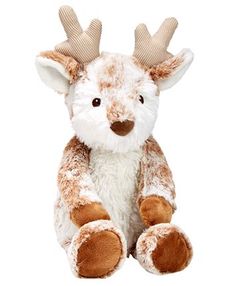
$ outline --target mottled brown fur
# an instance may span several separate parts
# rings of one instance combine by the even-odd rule
[[[166,192],[168,192],[174,199],[175,195],[174,183],[172,178],[172,174],[169,168],[165,157],[160,147],[153,137],[151,136],[145,143],[143,147],[143,157],[140,164],[139,188],[140,192],[138,201],[140,205],[142,198],[142,191],[144,188],[147,189],[153,186],[157,189],[158,188],[164,188]]]
[[[78,63],[75,59],[69,56],[66,56],[58,52],[54,51],[45,51],[40,53],[40,56],[53,60],[63,65],[69,74],[71,78],[70,77],[70,82],[71,84],[75,82],[78,78],[79,76],[79,72],[82,68],[82,65]]]
[[[126,106],[124,106],[121,102],[114,100],[111,106],[107,108],[107,117],[108,119],[111,124],[116,121],[122,121],[127,120],[134,121],[134,116],[131,112],[127,110]]]
[[[109,57],[107,63],[105,60],[105,55],[104,57],[104,68],[100,70],[98,81],[98,84],[100,92],[101,92],[107,89],[120,89],[123,85],[125,81],[124,74],[124,68],[123,63],[118,61],[115,57],[111,58],[111,61]]]
[[[146,144],[144,146],[144,150],[147,154],[148,153],[152,152],[161,157],[165,156],[164,155],[159,145],[155,139],[154,140],[153,136],[151,136],[146,140]]]
[[[107,275],[113,271],[118,263],[122,254],[122,248],[121,243],[119,238],[116,234],[111,231],[102,231],[100,232],[91,234],[90,238],[85,242],[81,246],[78,252],[77,259],[77,264],[79,267],[79,275],[85,277],[93,278],[98,277],[102,277]]]
[[[82,143],[74,136],[67,145],[64,152],[61,164],[58,175],[58,184],[62,199],[68,207],[72,209],[80,205],[84,205],[90,203],[90,200],[84,196],[79,196],[80,189],[84,188],[88,188],[88,186],[82,184],[81,180],[79,180],[84,174],[89,173],[89,153],[90,151],[88,147]]]
[[[184,59],[177,57],[174,58],[170,58],[170,59],[159,64],[155,66],[153,66],[149,69],[149,73],[151,77],[154,81],[165,79],[171,76],[174,71],[180,66]]]
[[[104,71],[107,76],[112,77],[115,75],[116,71],[116,67],[114,63],[109,65],[108,65],[105,70],[106,71]]]
[[[99,89],[101,93],[103,90],[113,88],[113,84],[112,86],[111,82],[107,82],[102,80],[100,80],[98,84],[99,84]]]

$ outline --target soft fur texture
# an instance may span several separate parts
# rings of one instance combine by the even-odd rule
[[[61,196],[67,208],[71,211],[75,208],[82,205],[93,202],[100,203],[101,201],[97,194],[95,190],[94,184],[90,176],[89,163],[89,155],[90,151],[88,147],[82,143],[75,137],[69,141],[64,151],[64,155],[61,161],[61,166],[59,170],[58,177],[58,184],[60,191]]]
[[[160,223],[166,223],[171,221],[173,211],[171,206],[163,197],[153,196],[149,196],[141,201],[140,206],[140,214],[142,219],[144,223],[147,227],[150,226]]]
[[[67,94],[69,90],[70,85],[69,87],[70,76],[68,72],[64,66],[60,63],[56,61],[47,58],[47,57],[40,56],[36,58],[36,67],[39,75],[43,82],[47,85],[52,88],[56,91],[60,93]]]
[[[165,157],[160,147],[154,138],[152,136],[148,138],[143,146],[143,155],[142,159],[140,163],[140,167],[139,188],[140,192],[138,196],[138,200],[139,204],[144,199],[153,195],[156,195],[162,197],[169,202],[173,209],[173,212],[176,208],[175,199],[175,186],[173,180],[171,171],[168,165]]]
[[[152,79],[156,81],[160,90],[164,90],[170,88],[181,79],[181,78],[187,70],[191,64],[193,60],[193,53],[188,49],[183,49],[179,54],[158,65],[154,66],[150,69],[150,74],[152,78]],[[170,79],[168,80],[165,79]]]
[[[71,267],[72,270],[75,276],[80,276],[79,270],[78,257],[78,252],[80,247],[89,240],[93,233],[99,233],[105,231],[109,231],[114,233],[118,236],[120,240],[121,250],[121,254],[118,262],[113,269],[104,275],[102,275],[102,277],[110,275],[116,270],[121,267],[125,259],[126,255],[126,245],[125,238],[121,231],[116,228],[111,221],[101,220],[96,220],[98,221],[91,222],[86,224],[77,231],[74,235],[69,248],[68,251],[68,257]]]
[[[137,66],[135,64],[133,59],[127,56],[111,54],[104,54],[87,66],[82,78],[70,93],[66,100],[68,107],[73,112],[72,123],[73,127],[81,140],[94,149],[100,148],[114,152],[126,152],[138,149],[150,135],[157,117],[158,102],[157,87],[146,72]],[[110,129],[110,125],[115,121],[123,121],[125,120],[135,120],[135,125],[132,132],[122,137],[118,136]],[[91,103],[94,98],[101,98],[101,106],[94,108]],[[145,102],[143,105],[139,100],[141,94],[144,98]]]
[[[102,201],[104,206],[110,215],[111,219],[114,223],[117,226],[122,230],[126,238],[129,253],[135,244],[137,239],[144,229],[144,225],[141,220],[136,202],[138,194],[137,181],[137,176],[139,169],[139,163],[142,155],[141,151],[133,151],[126,153],[115,153],[96,150],[92,150],[90,158],[91,176],[95,186],[96,191]]]
[[[107,230],[91,234],[90,238],[85,242],[81,246],[78,251],[77,258],[77,265],[79,265],[79,272],[80,276],[91,278],[97,277],[101,277],[109,275],[115,269],[119,262],[120,258],[122,254],[122,246],[119,237],[112,231]]]
[[[70,218],[75,225],[79,227],[89,222],[97,220],[109,220],[110,218],[109,214],[107,212],[104,208],[101,203],[91,202],[91,203],[83,205],[81,205],[73,209],[70,214]]]
[[[59,193],[55,208],[55,226],[58,242],[66,251],[73,273],[79,277],[106,277],[115,272],[130,253],[136,256],[142,266],[152,273],[172,272],[181,270],[189,264],[192,254],[190,242],[180,229],[170,224],[171,216],[176,209],[175,198],[175,188],[171,172],[161,148],[151,134],[158,114],[159,97],[160,91],[175,85],[191,64],[193,57],[191,51],[186,49],[174,57],[166,50],[178,22],[173,18],[167,19],[156,34],[151,37],[144,25],[139,26],[136,31],[136,48],[135,57],[106,53],[99,54],[99,43],[101,31],[101,22],[93,21],[87,30],[83,31],[72,8],[65,6],[60,9],[60,17],[67,35],[67,40],[57,47],[57,51],[42,52],[35,61],[39,75],[44,82],[58,92],[65,94],[65,100],[75,134],[65,148],[58,174],[58,183]]]
[[[155,274],[160,274],[174,272],[179,271],[186,267],[190,263],[192,256],[192,247],[190,242],[188,238],[180,228],[174,225],[166,223],[160,223],[162,224],[155,225],[147,229],[138,239],[136,248],[137,258],[141,265],[148,271]],[[171,252],[167,253],[167,247],[165,250],[168,256],[165,259],[169,267],[169,271],[163,271],[157,268],[157,264],[154,260],[158,260],[158,254],[160,257],[160,254],[154,253],[157,249],[161,247],[162,242],[166,241],[172,233],[178,234],[178,237],[182,237],[184,241],[183,249],[180,244],[178,249],[172,249]],[[175,267],[174,271],[170,271],[171,264],[172,260],[178,261],[179,256],[175,255],[178,251],[181,252],[187,251],[187,255],[186,259],[183,259],[181,263],[178,267],[179,268]]]

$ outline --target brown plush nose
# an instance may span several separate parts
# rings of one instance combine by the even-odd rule
[[[122,122],[120,121],[116,121],[112,123],[110,127],[112,131],[116,134],[120,136],[124,136],[128,134],[133,128],[134,126],[134,121],[126,120]]]

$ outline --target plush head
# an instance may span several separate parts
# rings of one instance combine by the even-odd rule
[[[151,134],[157,117],[160,91],[173,86],[183,75],[191,63],[193,58],[192,51],[185,49],[174,57],[166,50],[177,25],[177,21],[173,18],[166,19],[156,34],[152,37],[144,24],[139,25],[135,32],[136,43],[133,56],[126,56],[117,54],[99,53],[99,44],[101,32],[101,23],[97,20],[93,20],[87,30],[83,31],[72,8],[63,5],[60,10],[60,17],[68,38],[66,41],[56,46],[55,51],[42,52],[36,59],[37,70],[42,80],[50,87],[56,91],[65,95],[65,101],[68,108],[73,127],[78,138],[91,148],[99,148],[116,152],[125,152],[138,149]]]

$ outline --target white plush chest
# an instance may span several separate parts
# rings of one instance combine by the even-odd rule
[[[136,203],[137,191],[137,178],[139,169],[139,165],[141,157],[141,150],[124,153],[115,153],[97,150],[92,150],[90,156],[90,166],[92,171],[91,176],[95,185],[95,189],[102,201],[105,207],[109,213],[113,222],[122,229],[127,239],[128,247],[130,248],[144,228],[139,216]]]

